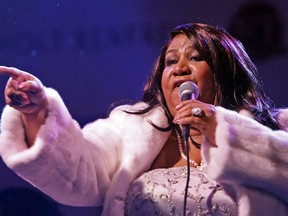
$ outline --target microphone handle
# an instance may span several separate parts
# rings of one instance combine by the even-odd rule
[[[188,140],[190,133],[190,125],[186,124],[182,126],[182,139],[186,141]]]
[[[184,140],[188,140],[190,133],[190,125],[186,124],[182,126],[182,139]],[[190,99],[195,99],[193,92],[192,94],[190,93],[185,93],[187,94],[183,94],[181,98],[181,101],[192,100]]]

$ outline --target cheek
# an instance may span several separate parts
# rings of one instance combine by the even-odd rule
[[[174,117],[175,113],[175,108],[180,102],[180,101],[177,90],[173,88],[173,84],[174,83],[170,82],[169,76],[164,70],[162,77],[161,83],[162,89],[167,106],[170,112]]]
[[[170,90],[169,85],[169,78],[168,74],[164,69],[161,80],[161,85],[164,96],[167,101],[167,98],[169,94],[169,88]]]
[[[214,101],[214,78],[213,74],[211,70],[208,70],[200,76],[198,80],[198,85],[200,93],[200,97],[202,98],[199,98],[201,101],[212,104]]]

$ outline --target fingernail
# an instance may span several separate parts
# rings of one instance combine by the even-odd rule
[[[174,124],[178,124],[180,120],[176,118],[174,118],[173,121]]]
[[[19,84],[18,88],[21,89],[22,89],[26,86],[25,85],[21,83],[22,84]]]

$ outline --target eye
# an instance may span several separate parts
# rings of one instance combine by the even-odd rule
[[[169,60],[169,58],[165,60],[165,66],[170,66],[176,64],[177,64],[178,60],[175,58],[170,58]]]
[[[197,62],[205,60],[204,59],[202,56],[198,55],[193,55],[188,59],[191,61]]]

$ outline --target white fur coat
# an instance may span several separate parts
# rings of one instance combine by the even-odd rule
[[[161,132],[155,129],[149,122],[151,121],[162,127],[168,125],[162,109],[155,109],[144,115],[129,115],[121,110],[128,109],[136,109],[144,105],[142,103],[132,106],[122,106],[113,110],[107,119],[100,119],[87,125],[82,129],[71,117],[58,93],[52,89],[46,88],[49,101],[49,113],[45,123],[40,129],[33,147],[27,148],[22,122],[18,111],[6,105],[1,118],[0,152],[4,162],[20,176],[59,202],[64,204],[78,206],[87,206],[104,205],[103,215],[124,215],[125,198],[130,183],[142,173],[148,170],[151,164],[167,140],[171,132]],[[216,141],[218,147],[213,146],[207,141],[203,144],[202,155],[208,168],[208,173],[211,178],[234,189],[239,210],[239,215],[243,216],[248,215],[288,215],[288,133],[284,131],[273,131],[251,119],[245,111],[241,114],[218,107],[216,111],[217,118]],[[288,129],[288,110],[283,110],[279,116],[279,120],[284,127]]]

